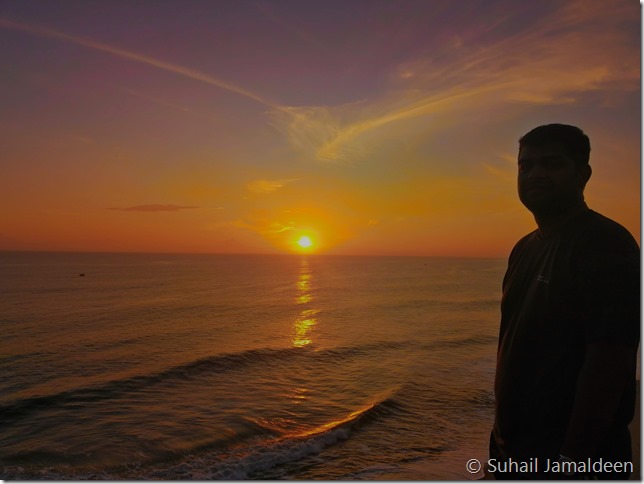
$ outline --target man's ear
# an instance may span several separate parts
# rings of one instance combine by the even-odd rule
[[[578,169],[578,173],[582,188],[584,188],[586,184],[590,178],[592,174],[592,168],[587,164],[584,165]]]

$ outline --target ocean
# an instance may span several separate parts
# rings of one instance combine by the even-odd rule
[[[467,472],[468,459],[487,460],[487,443],[493,418],[493,384],[502,278],[507,261],[500,259],[294,255],[213,255],[1,252],[0,257],[0,479],[42,479],[177,480],[182,479],[415,480],[476,479],[483,474]]]

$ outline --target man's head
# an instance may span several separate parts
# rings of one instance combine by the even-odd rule
[[[518,180],[519,197],[524,205],[537,216],[546,217],[553,216],[564,212],[583,201],[583,190],[592,172],[589,165],[590,145],[589,138],[577,127],[559,124],[550,124],[535,128],[520,138],[518,162],[519,167]]]

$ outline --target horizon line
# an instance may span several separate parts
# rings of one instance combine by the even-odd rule
[[[53,254],[112,254],[145,255],[202,255],[225,256],[288,256],[311,257],[396,257],[437,258],[446,259],[450,258],[469,259],[507,259],[507,256],[446,255],[400,254],[364,254],[320,253],[258,252],[208,252],[152,251],[147,252],[141,251],[130,251],[126,250],[122,251],[106,250],[69,250],[23,249],[6,249],[0,248],[0,253],[30,253]]]

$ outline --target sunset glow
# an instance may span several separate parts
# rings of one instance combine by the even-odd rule
[[[106,2],[7,2],[0,13],[0,57],[7,70],[0,83],[5,102],[1,111],[0,250],[357,254],[505,257],[517,239],[534,228],[534,221],[515,195],[517,138],[536,125],[557,122],[579,125],[591,137],[593,174],[586,191],[588,206],[625,225],[637,237],[640,232],[640,5],[634,1],[548,0],[541,2],[365,1],[228,1]]]

